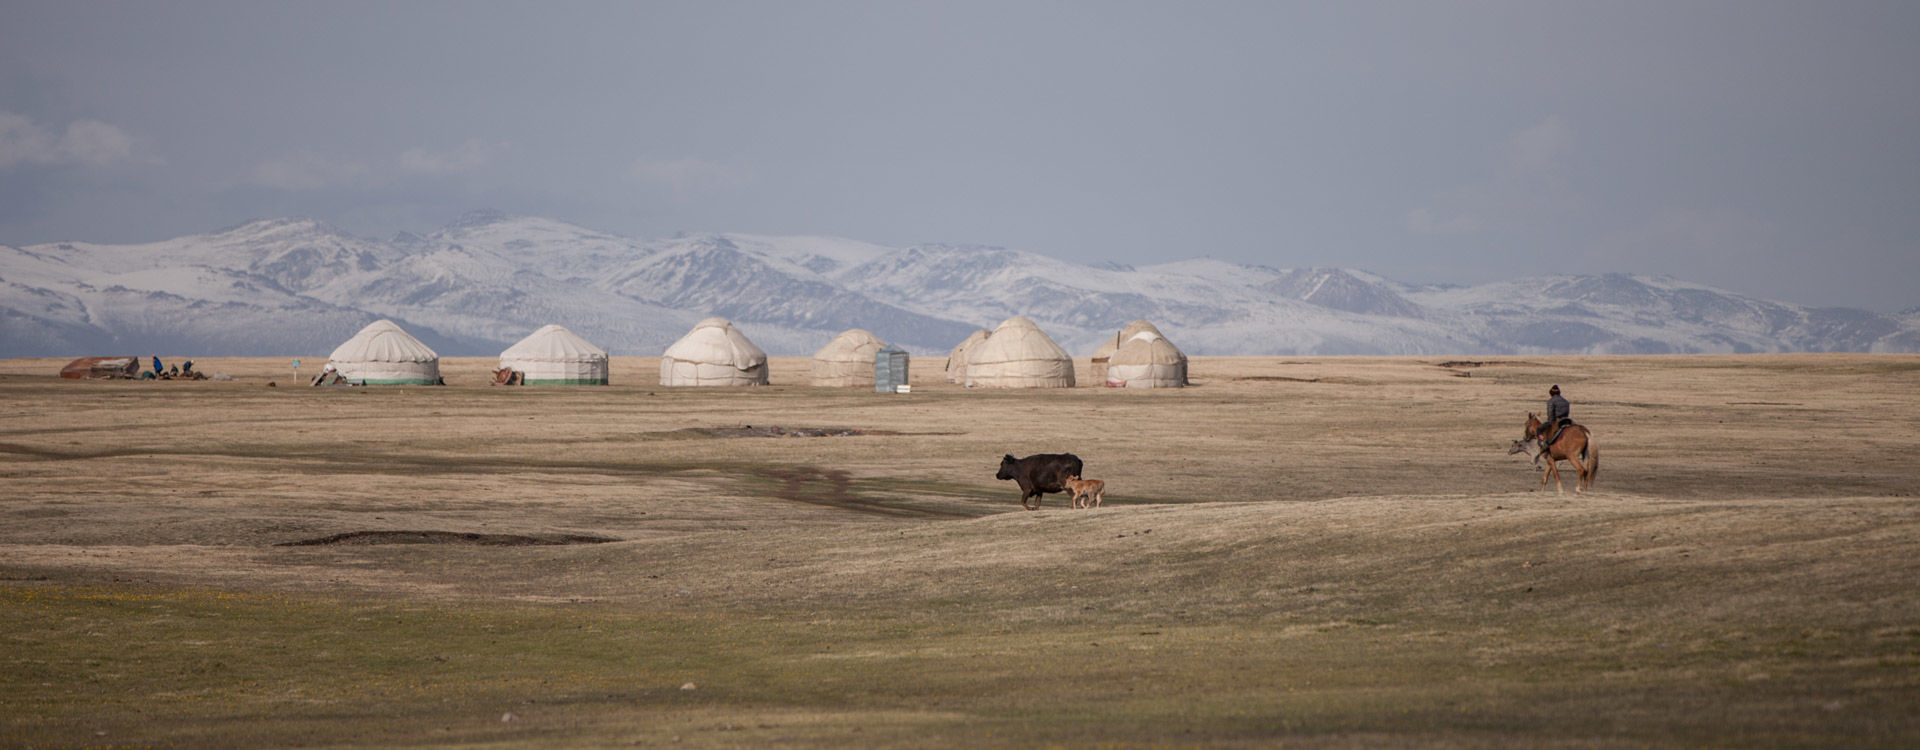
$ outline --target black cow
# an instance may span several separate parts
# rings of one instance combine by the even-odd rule
[[[1007,453],[1003,460],[996,477],[1002,480],[1015,480],[1022,491],[1021,501],[1024,508],[1038,511],[1043,493],[1066,491],[1065,479],[1082,474],[1082,459],[1072,454],[1038,454],[1018,459]],[[1030,506],[1027,498],[1035,498]]]

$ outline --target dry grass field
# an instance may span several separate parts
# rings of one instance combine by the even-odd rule
[[[971,391],[941,382],[937,357],[919,360],[911,395],[805,388],[806,359],[776,359],[771,388],[660,389],[653,358],[616,358],[608,388],[488,388],[488,357],[445,360],[446,388],[302,388],[282,359],[205,359],[196,366],[233,382],[58,381],[58,360],[0,360],[0,746],[92,746],[1397,747],[1889,746],[1920,745],[1920,356],[1794,355],[1689,357],[1345,358],[1196,358],[1188,390]],[[1538,470],[1504,450],[1558,382],[1603,451],[1595,492],[1539,492]],[[1025,513],[1012,483],[993,479],[1001,454],[1073,451],[1109,489],[1104,508],[1069,511],[1062,494]],[[815,427],[846,435],[767,436]]]

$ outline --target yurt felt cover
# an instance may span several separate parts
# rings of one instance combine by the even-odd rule
[[[1105,382],[1109,360],[1122,343],[1141,331],[1150,331],[1156,334],[1161,333],[1151,322],[1144,319],[1136,319],[1125,326],[1115,335],[1103,341],[1090,358],[1095,382]]]
[[[875,354],[886,345],[872,334],[862,329],[851,329],[838,335],[814,354],[810,364],[810,385],[825,387],[872,387],[875,383]]]
[[[968,354],[972,348],[989,337],[991,333],[984,329],[978,329],[957,345],[951,352],[947,362],[945,376],[947,382],[957,384],[964,384],[966,380],[966,366]]]
[[[1126,325],[1114,336],[1104,340],[1091,357],[1096,361],[1109,360],[1121,344],[1135,335],[1143,331],[1150,331],[1157,335],[1165,336],[1151,322],[1144,319],[1138,319]]]
[[[370,324],[330,353],[329,360],[344,378],[372,385],[438,384],[440,378],[437,353],[407,333],[392,321],[383,319]]]
[[[967,359],[966,385],[974,387],[1030,388],[1071,387],[1075,385],[1075,373],[1071,357],[1034,323],[1023,317],[1015,316],[1000,324],[985,341],[972,348]]]
[[[708,318],[696,324],[690,332],[667,349],[661,359],[661,386],[740,386],[769,384],[766,354],[724,318]]]
[[[608,353],[562,326],[550,324],[539,329],[501,353],[500,368],[510,368],[523,374],[523,383],[529,385],[606,385],[609,381]]]
[[[1133,335],[1120,345],[1107,364],[1105,382],[1108,387],[1185,387],[1187,380],[1187,358],[1176,346],[1155,331],[1142,331]]]

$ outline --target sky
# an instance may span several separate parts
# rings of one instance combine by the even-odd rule
[[[0,2],[0,244],[151,242],[263,218],[306,215],[369,238],[433,230],[476,208],[545,217],[643,239],[693,231],[836,236],[895,246],[929,243],[997,245],[1085,263],[1149,264],[1201,257],[1280,267],[1333,266],[1367,270],[1402,282],[1472,283],[1554,273],[1666,274],[1772,300],[1890,312],[1920,305],[1920,2],[1678,0],[1598,2],[794,1],[609,2]]]

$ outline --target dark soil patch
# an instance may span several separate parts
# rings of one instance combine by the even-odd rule
[[[485,546],[549,546],[579,544],[595,544],[616,542],[620,539],[573,534],[526,535],[422,530],[424,531],[364,531],[348,532],[319,538],[280,543],[275,545],[283,547],[300,546],[406,544],[451,544]]]
[[[690,431],[712,437],[734,438],[815,437],[834,437],[881,434],[894,434],[889,432],[839,427],[790,427],[774,425],[768,426],[743,425],[738,427],[696,428]]]
[[[1484,361],[1459,360],[1440,362],[1435,366],[1451,369],[1467,369],[1485,367],[1520,366],[1534,364],[1529,362],[1519,361]]]
[[[979,514],[946,509],[918,507],[899,502],[863,497],[857,494],[849,475],[843,471],[804,466],[759,468],[753,471],[758,476],[776,481],[777,488],[764,494],[790,501],[827,506],[867,513],[891,516],[928,516],[954,518],[970,518]]]

